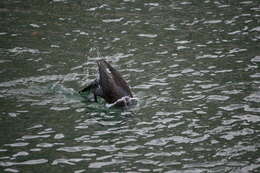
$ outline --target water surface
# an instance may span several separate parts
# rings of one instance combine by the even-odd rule
[[[259,69],[260,61],[260,24],[260,8],[258,0],[248,1],[194,1],[152,1],[134,0],[82,1],[58,0],[37,2],[36,1],[0,1],[0,4],[0,134],[0,172],[72,172],[76,173],[87,172],[259,172],[260,126],[260,73]],[[107,108],[101,98],[97,104],[84,99],[76,92],[96,77],[97,59],[106,59],[120,72],[130,85],[138,103],[135,107],[126,110]]]

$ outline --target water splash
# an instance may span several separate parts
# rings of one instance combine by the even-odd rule
[[[105,104],[107,105],[105,106],[109,108],[115,106],[122,103],[124,104],[126,108],[130,106],[136,105],[138,100],[139,99],[134,97],[134,98],[127,96],[125,96],[117,100],[113,103],[109,104]]]

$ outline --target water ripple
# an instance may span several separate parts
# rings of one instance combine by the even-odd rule
[[[16,54],[26,53],[37,54],[41,53],[38,49],[26,48],[16,47],[8,50],[10,51],[8,52],[13,53],[18,53]]]
[[[113,159],[112,161],[102,162],[96,162],[90,163],[88,167],[91,168],[101,168],[105,166],[116,164],[124,163],[128,161],[121,160],[117,160]]]
[[[0,21],[2,25],[0,36],[4,44],[0,50],[0,96],[1,102],[0,113],[0,165],[4,172],[27,172],[32,169],[57,172],[118,172],[259,172],[259,124],[260,120],[259,65],[259,33],[260,29],[258,21],[260,9],[257,1],[245,0],[238,2],[211,1],[206,0],[199,3],[194,1],[167,1],[149,2],[130,0],[124,0],[116,3],[109,0],[102,2],[91,1],[85,2],[55,0],[50,2],[34,3],[34,8],[24,10],[23,3],[15,3],[11,1],[4,1],[4,8],[0,8],[0,12],[10,17]],[[105,106],[105,102],[101,99],[96,103],[92,101],[92,95],[86,99],[80,96],[77,91],[95,78],[97,73],[96,60],[106,59],[119,71],[129,84],[139,104],[128,109],[109,108]],[[64,13],[64,9],[72,9],[68,13]]]
[[[155,38],[159,35],[155,34],[138,34],[139,37],[154,38]]]
[[[46,159],[38,159],[36,160],[29,160],[21,162],[1,162],[0,160],[0,165],[4,167],[12,166],[17,165],[34,165],[47,163],[49,161]]]
[[[58,159],[54,160],[51,164],[53,165],[64,164],[71,165],[75,165],[79,162],[87,160],[88,160],[90,159],[76,158],[71,158],[69,159]]]
[[[57,149],[57,151],[73,152],[88,151],[95,150],[99,150],[109,152],[116,151],[119,149],[112,145],[102,145],[100,146],[95,147],[89,146],[83,146],[67,147],[62,147]]]

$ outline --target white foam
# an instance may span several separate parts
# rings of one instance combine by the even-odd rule
[[[134,97],[133,98],[128,96],[125,96],[119,99],[113,103],[109,104],[106,104],[106,107],[111,108],[109,107],[115,106],[117,103],[124,102],[126,107],[127,105],[128,107],[129,103],[131,104],[137,102],[138,98]]]

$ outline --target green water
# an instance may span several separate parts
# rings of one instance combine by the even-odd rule
[[[65,0],[43,1],[1,0],[0,6],[0,172],[72,172],[76,173],[87,172],[214,172],[260,172],[260,125],[260,69],[260,4],[257,0],[249,1],[220,1],[200,0],[178,1],[111,0],[101,1]],[[101,98],[97,104],[81,97],[77,92],[96,77],[97,67],[96,62],[100,58],[110,62],[126,79],[138,101],[137,105],[127,110],[108,108]]]

